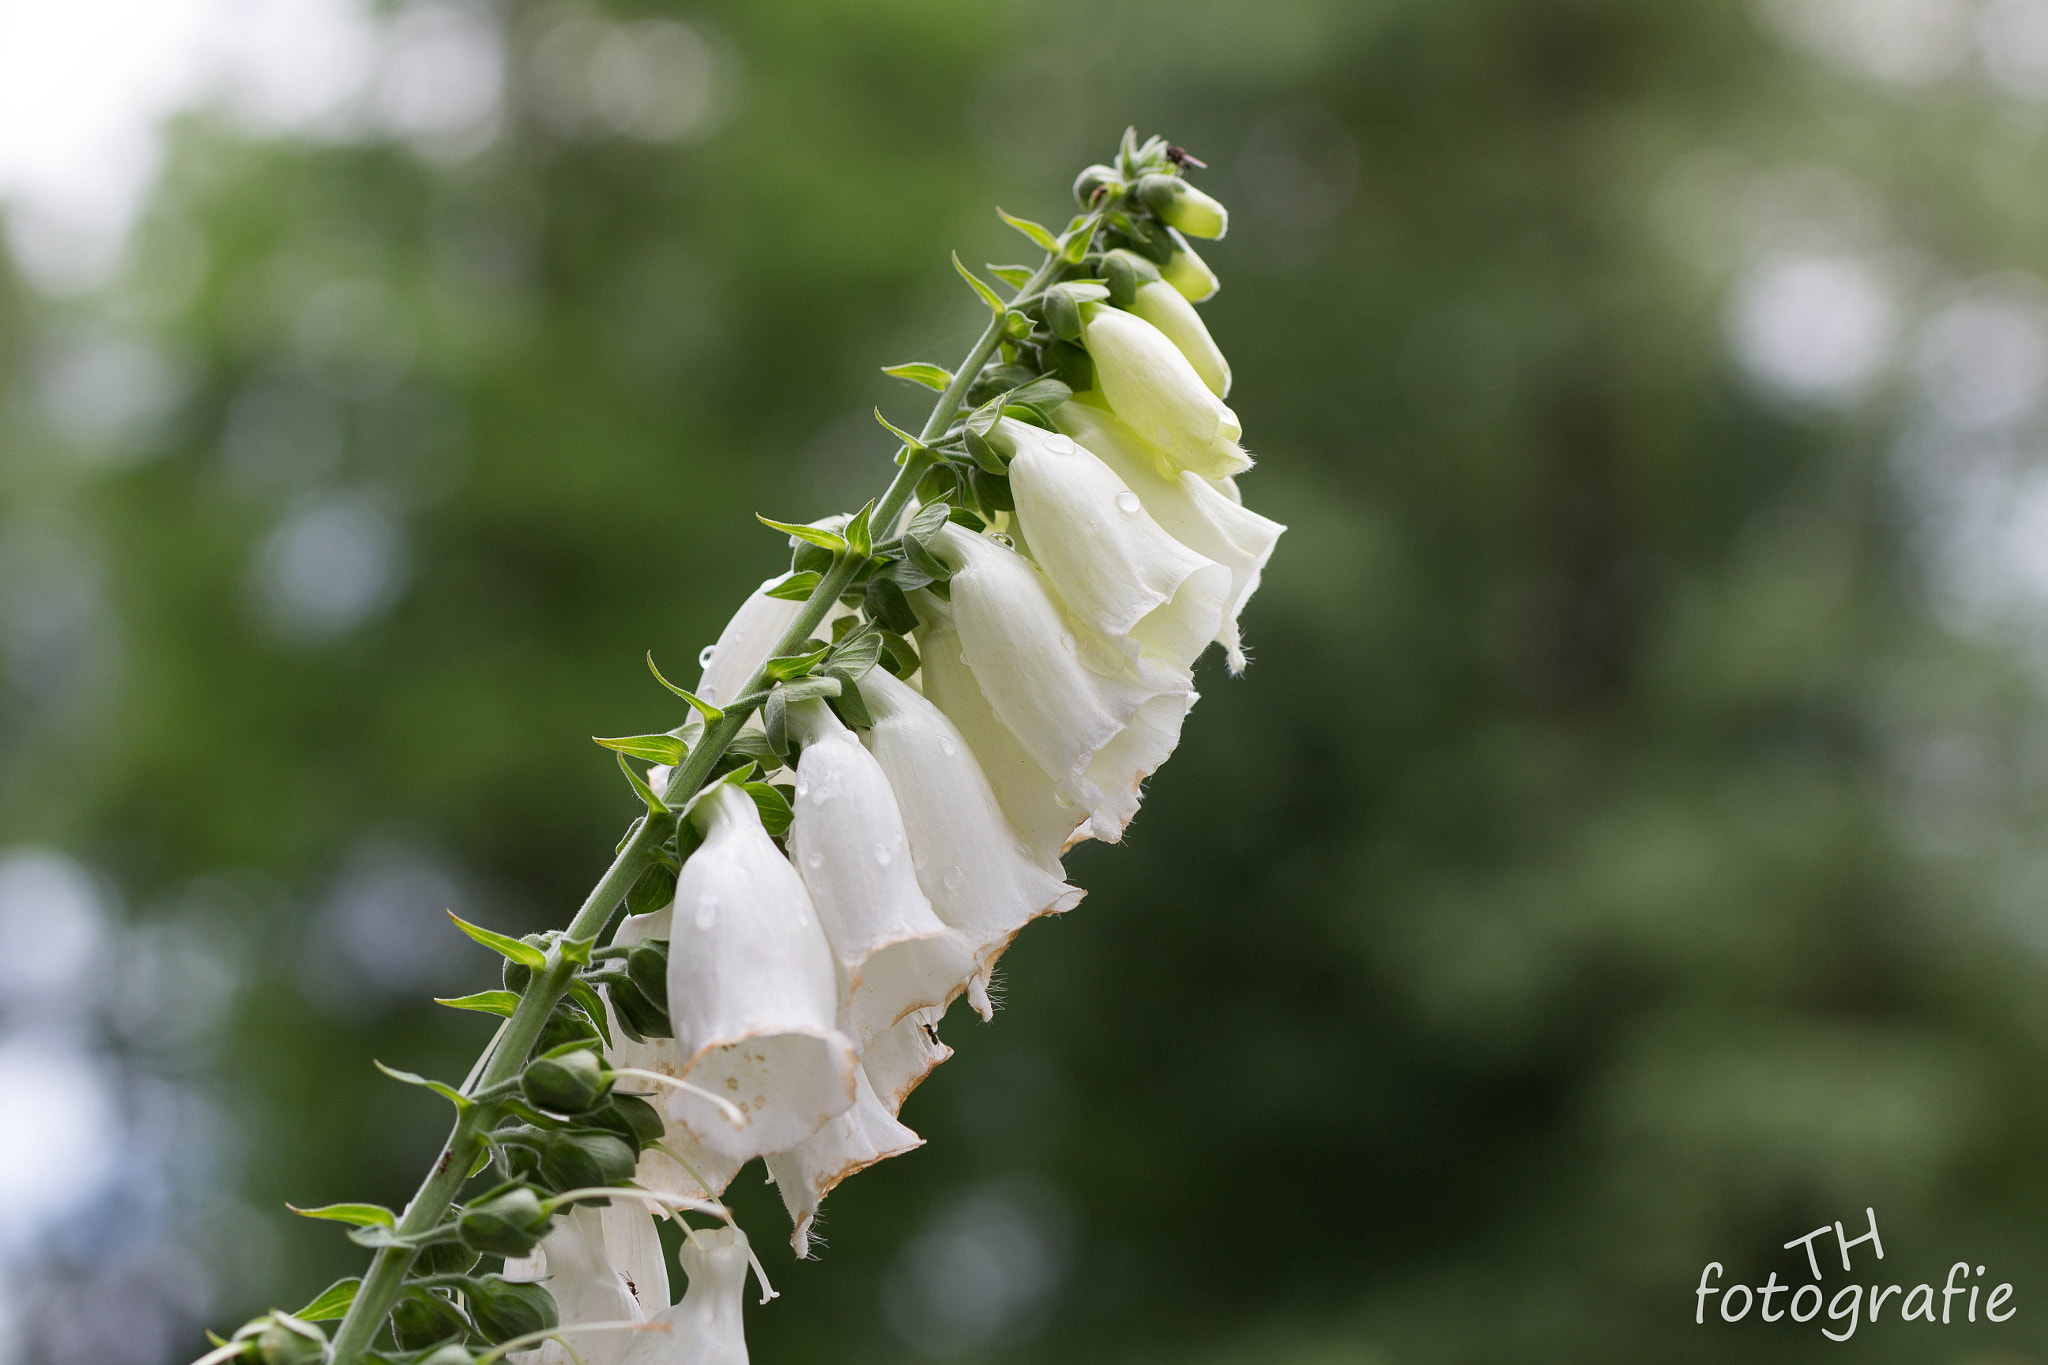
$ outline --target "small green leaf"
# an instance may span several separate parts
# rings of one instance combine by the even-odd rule
[[[949,512],[948,520],[964,527],[975,533],[979,534],[987,529],[987,522],[977,514],[966,508],[955,507]]]
[[[944,582],[952,576],[953,570],[921,542],[906,537],[903,546],[907,562],[915,569],[933,581]]]
[[[1044,413],[1049,413],[1072,398],[1073,390],[1056,377],[1045,375],[1013,391],[1006,401],[1030,406]]]
[[[983,470],[999,475],[1007,473],[1007,466],[1000,453],[986,436],[969,428],[964,437],[966,448],[976,464]]]
[[[668,734],[649,734],[623,737],[592,737],[595,742],[622,755],[660,764],[675,765],[682,761],[686,748],[680,739]]]
[[[806,601],[821,579],[821,574],[814,571],[801,571],[793,573],[780,584],[766,591],[765,596],[779,600]]]
[[[917,486],[916,493],[920,502],[929,505],[935,503],[950,501],[956,494],[958,486],[957,476],[949,463],[936,464],[923,475]]]
[[[375,1225],[395,1229],[396,1215],[385,1207],[370,1203],[339,1203],[310,1209],[297,1207],[286,1203],[287,1209],[300,1216],[315,1219],[343,1222],[359,1226]]]
[[[870,522],[874,504],[871,499],[848,523],[845,534],[851,553],[863,559],[872,552]]]
[[[777,691],[783,696],[785,704],[795,704],[801,702],[829,698],[840,694],[843,684],[840,678],[824,673],[817,673],[791,682],[779,685]],[[836,654],[832,664],[837,665]]]
[[[837,553],[846,550],[845,539],[835,532],[811,526],[777,522],[757,514],[757,520],[769,528]]]
[[[761,782],[745,782],[740,786],[754,801],[765,829],[771,837],[779,837],[787,831],[793,821],[793,812],[788,800],[779,788]]]
[[[563,937],[557,941],[564,960],[579,966],[588,966],[592,959],[592,952],[595,946],[595,937],[578,939]]]
[[[1035,273],[1034,268],[1023,266],[988,264],[985,268],[993,275],[1015,289],[1021,290],[1028,284]]]
[[[1000,394],[984,403],[971,412],[965,421],[964,427],[967,434],[985,436],[1002,414],[1002,408],[1008,393]]]
[[[900,634],[885,632],[883,638],[884,650],[883,665],[898,678],[907,678],[918,670],[920,661],[914,647]]]
[[[856,680],[872,668],[879,657],[881,640],[879,632],[869,629],[854,635],[834,652],[827,664],[828,668],[839,670]]]
[[[863,606],[868,617],[882,627],[900,634],[916,629],[918,618],[910,607],[902,587],[890,578],[878,577],[870,581],[867,588]]]
[[[352,1303],[361,1284],[361,1277],[348,1277],[334,1283],[293,1315],[302,1321],[315,1322],[335,1320],[343,1317]]]
[[[852,679],[845,679],[848,685],[829,703],[844,724],[856,729],[871,729],[874,721],[858,688],[852,684]],[[837,670],[832,671],[837,677]]]
[[[976,469],[971,476],[972,487],[984,504],[997,511],[1014,511],[1015,504],[1008,479]]]
[[[998,207],[996,211],[1004,223],[1022,233],[1046,251],[1051,252],[1057,251],[1059,247],[1058,239],[1046,228],[1034,222],[1014,217]]]
[[[769,694],[761,709],[761,718],[768,745],[779,759],[786,759],[789,752],[787,728],[787,694],[783,686],[777,685]]]
[[[649,651],[646,657],[649,669],[658,682],[666,689],[688,702],[703,718],[707,725],[714,725],[723,719],[723,711],[671,682],[662,674]]]
[[[579,979],[572,979],[569,986],[569,993],[584,1009],[602,1036],[607,1049],[614,1045],[606,1009],[593,988],[587,983]]]
[[[914,515],[905,528],[905,538],[916,541],[922,545],[928,545],[946,523],[950,508],[943,502],[928,502]]]
[[[545,967],[547,962],[545,953],[535,946],[466,922],[451,911],[446,911],[449,917],[461,930],[478,943],[523,966],[537,970]]]
[[[768,660],[765,667],[768,676],[778,682],[785,682],[805,676],[831,652],[829,647],[811,653],[800,655],[777,656]]]
[[[925,586],[931,581],[931,576],[910,562],[907,558],[892,561],[882,567],[873,581],[885,581],[893,584],[902,591],[906,593]],[[871,605],[864,598],[862,605],[873,616]]]
[[[394,1232],[381,1226],[353,1227],[347,1234],[350,1241],[367,1248],[376,1249],[405,1244]]]
[[[955,252],[952,259],[957,271],[971,286],[996,316],[1001,317],[1007,310],[1006,305],[995,292],[968,269]]]
[[[454,1009],[488,1013],[508,1018],[515,1011],[520,997],[513,992],[505,990],[491,990],[462,997],[450,998],[436,998],[434,1002]]]
[[[455,1089],[443,1083],[409,1072],[389,1067],[373,1058],[373,1065],[385,1075],[406,1084],[428,1089],[455,1104],[458,1109],[466,1109],[472,1106],[472,1101]]]
[[[619,767],[636,793],[640,797],[647,808],[650,815],[661,815],[667,813],[668,808],[654,792],[645,780],[628,762],[625,753],[618,753],[617,758]]]
[[[877,407],[874,413],[876,421],[897,438],[903,446],[914,452],[925,450],[925,446],[917,437],[897,427],[888,420]]]
[[[883,368],[883,374],[917,383],[935,391],[942,392],[952,382],[953,375],[937,365],[919,362]]]

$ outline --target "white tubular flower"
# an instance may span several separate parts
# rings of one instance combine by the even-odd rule
[[[1215,476],[1234,474],[1250,467],[1252,460],[1237,443],[1242,431],[1235,414],[1213,393],[1175,343],[1152,324],[1130,312],[1094,302],[1083,306],[1085,345],[1094,364],[1098,383],[1112,408],[1142,436],[1163,451],[1176,466]]]
[[[1224,205],[1178,176],[1165,174],[1150,174],[1140,178],[1135,188],[1137,197],[1163,223],[1186,234],[1206,239],[1222,239],[1227,233],[1228,213]]]
[[[821,700],[789,707],[788,726],[801,743],[790,845],[796,865],[848,980],[848,1013],[861,1041],[890,1028],[912,1010],[945,1005],[958,995],[977,968],[970,942],[940,919],[921,889],[902,815],[885,770]]]
[[[997,718],[968,667],[951,613],[934,604],[922,604],[929,617],[919,632],[920,679],[924,695],[936,705],[966,743],[999,802],[1003,816],[1024,846],[1023,853],[1056,878],[1064,876],[1058,860],[1068,845],[1087,834],[1075,834],[1088,814],[1075,803],[1059,796],[1052,781]]]
[[[703,670],[696,690],[698,696],[715,706],[729,705],[775,650],[802,611],[803,603],[770,597],[765,594],[787,578],[786,573],[764,581],[734,614],[714,644],[700,656]]]
[[[800,1259],[808,1257],[810,1231],[823,1198],[840,1182],[864,1168],[923,1145],[923,1138],[899,1122],[881,1102],[864,1071],[856,1077],[857,1093],[853,1107],[831,1120],[805,1142],[787,1152],[769,1155],[765,1163],[792,1219],[791,1247]]]
[[[871,1041],[862,1054],[862,1067],[881,1105],[891,1114],[898,1113],[905,1100],[930,1072],[953,1055],[953,1050],[941,1041],[936,1028],[943,1011],[934,1009],[917,1011]]]
[[[1187,359],[1208,388],[1219,398],[1227,398],[1231,384],[1230,367],[1193,305],[1176,287],[1163,279],[1139,285],[1130,310],[1166,335]]]
[[[996,444],[1014,454],[1009,468],[1018,521],[1036,560],[1068,609],[1094,630],[1110,637],[1128,637],[1175,669],[1187,669],[1221,630],[1232,584],[1230,570],[1189,549],[1159,526],[1124,479],[1072,438],[1003,417],[990,434]]]
[[[1167,263],[1159,268],[1163,278],[1192,303],[1200,303],[1214,296],[1220,288],[1220,280],[1179,233],[1170,229],[1175,248]]]
[[[838,981],[832,951],[803,882],[764,830],[751,797],[729,782],[706,793],[691,817],[705,830],[705,842],[684,862],[673,906],[668,985],[671,1017],[688,1082],[736,1104],[745,1121],[737,1128],[717,1105],[687,1090],[670,1091],[665,1107],[707,1150],[737,1162],[794,1146],[853,1103],[854,1044],[836,1028]]]
[[[557,1307],[561,1326],[597,1323],[638,1322],[645,1319],[640,1304],[607,1247],[599,1209],[575,1207],[563,1211],[531,1255],[507,1261],[503,1273],[508,1280],[544,1282]],[[628,1332],[577,1333],[576,1353],[586,1365],[620,1365],[631,1344]],[[560,1341],[550,1341],[533,1350],[514,1353],[512,1358],[522,1365],[574,1365],[574,1358]]]
[[[747,1365],[748,1355],[743,1332],[743,1293],[750,1264],[750,1251],[746,1236],[735,1226],[691,1230],[678,1252],[678,1261],[687,1277],[688,1287],[681,1301],[652,1318],[650,1328],[635,1333],[619,1365]]]
[[[1192,472],[1163,469],[1157,453],[1109,410],[1083,400],[1062,404],[1053,415],[1057,425],[1122,478],[1157,524],[1181,544],[1230,570],[1231,582],[1223,624],[1216,638],[1225,646],[1231,673],[1241,673],[1245,665],[1237,618],[1258,584],[1261,573],[1285,527],[1243,507],[1233,480],[1210,481]]]
[[[956,571],[950,583],[952,613],[967,664],[996,716],[1055,785],[1056,792],[1089,811],[1092,836],[1110,843],[1118,840],[1136,799],[1125,794],[1161,763],[1178,737],[1178,719],[1195,700],[1187,674],[1147,656],[1127,657],[1118,644],[1068,616],[1041,572],[1011,549],[950,523],[933,539],[932,549]],[[1149,703],[1146,742],[1110,752],[1100,774],[1092,767]],[[1160,747],[1168,727],[1173,737]]]
[[[1016,933],[1033,918],[1070,909],[1084,894],[1036,861],[1006,820],[995,794],[963,735],[934,703],[882,669],[874,669],[858,685],[874,721],[866,739],[875,758],[896,792],[919,883],[942,919],[960,931],[970,943],[983,980]],[[888,1092],[899,1076],[914,1071],[895,1098],[895,1104],[942,1055],[915,1071],[918,1056],[928,1055],[916,1030],[905,1036],[900,1028],[872,1045],[864,1060],[881,1090]],[[883,1049],[907,1045],[912,1056],[902,1061],[876,1057]],[[941,1050],[934,1031],[929,1033],[930,1054]],[[1079,810],[1068,807],[1067,824],[1078,823]]]
[[[611,1262],[623,1278],[638,1307],[640,1318],[651,1318],[671,1305],[666,1261],[653,1212],[642,1199],[620,1197],[599,1210],[603,1241]]]

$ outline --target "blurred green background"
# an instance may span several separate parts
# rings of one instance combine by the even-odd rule
[[[959,1053],[905,1107],[929,1146],[853,1179],[827,1202],[823,1259],[794,1264],[775,1194],[748,1178],[734,1194],[783,1298],[748,1315],[756,1361],[1523,1362],[2048,1359],[2048,846],[2041,767],[2048,756],[2048,7],[2039,0],[1130,0],[393,5],[357,15],[360,72],[329,109],[284,65],[255,90],[187,102],[118,268],[84,284],[60,271],[65,243],[9,219],[18,263],[0,286],[0,1098],[2,1335],[8,1365],[173,1365],[203,1350],[198,1327],[303,1302],[361,1256],[281,1205],[406,1197],[444,1128],[439,1102],[379,1079],[369,1060],[458,1077],[486,1025],[422,1002],[484,985],[495,968],[440,912],[516,931],[561,924],[605,864],[635,801],[591,736],[678,724],[642,653],[682,676],[745,592],[785,559],[754,513],[801,521],[855,505],[882,486],[889,447],[868,410],[914,425],[922,398],[877,367],[962,354],[981,318],[946,262],[1024,259],[992,208],[1062,222],[1070,178],[1131,124],[1187,145],[1234,214],[1207,320],[1235,366],[1253,505],[1292,526],[1247,616],[1248,676],[1203,663],[1203,699],[1126,845],[1070,857],[1088,901],[1011,951],[993,1026],[955,1010],[945,1032]],[[1887,1259],[1858,1250],[1855,1279],[1935,1283],[1960,1259],[2017,1288],[2004,1326],[1866,1324],[1845,1348],[1791,1322],[1693,1325],[1693,1288],[1708,1260],[1751,1284],[1809,1278],[1789,1238],[1875,1207]]]

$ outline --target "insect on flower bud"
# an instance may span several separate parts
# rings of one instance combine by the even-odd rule
[[[609,1087],[610,1081],[599,1056],[594,1050],[579,1049],[554,1056],[543,1056],[530,1063],[521,1077],[521,1089],[526,1099],[537,1107],[563,1114],[580,1114],[595,1106]]]
[[[318,1327],[283,1314],[273,1314],[270,1321],[257,1338],[258,1358],[266,1365],[320,1365],[326,1358],[326,1338]]]
[[[476,1327],[487,1340],[495,1344],[520,1336],[557,1327],[559,1320],[554,1298],[540,1284],[512,1282],[497,1274],[468,1279],[463,1285]]]
[[[1099,163],[1086,167],[1076,179],[1073,186],[1074,197],[1083,208],[1093,207],[1097,195],[1107,189],[1113,193],[1121,189],[1121,183],[1114,168]]]
[[[631,1179],[637,1163],[637,1154],[629,1143],[614,1133],[596,1129],[564,1130],[552,1135],[541,1151],[540,1171],[545,1183],[558,1190],[610,1185]]]
[[[458,1219],[458,1230],[465,1244],[484,1253],[512,1257],[527,1255],[546,1232],[550,1219],[533,1189],[520,1186],[485,1198],[471,1205]]]
[[[1142,177],[1136,187],[1136,196],[1161,222],[1188,235],[1208,239],[1221,239],[1227,233],[1228,213],[1221,203],[1176,175],[1155,174]]]

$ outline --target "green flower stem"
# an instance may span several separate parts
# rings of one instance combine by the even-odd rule
[[[873,540],[888,539],[933,458],[924,448],[942,436],[963,407],[968,389],[1003,337],[1003,316],[993,318],[938,399],[919,436],[919,445],[899,449],[900,468],[870,514]],[[470,1094],[487,1092],[518,1074],[549,1015],[566,992],[577,966],[557,946],[549,949],[547,965],[535,971]],[[397,1234],[411,1237],[441,1224],[478,1153],[479,1138],[499,1117],[495,1102],[482,1102],[462,1109],[438,1159],[397,1225]],[[358,1365],[394,1304],[416,1254],[410,1247],[379,1248],[332,1342],[331,1365]],[[673,829],[672,821],[651,816],[640,823],[570,923],[564,937],[570,941],[594,938]],[[676,810],[698,791],[772,685],[764,667],[675,769],[662,799]],[[861,566],[854,555],[843,551],[823,575],[774,653],[798,654]],[[1047,286],[1062,267],[1062,252],[1054,251],[1013,297],[1023,301]],[[1089,214],[1060,243],[1092,237],[1101,215]]]

